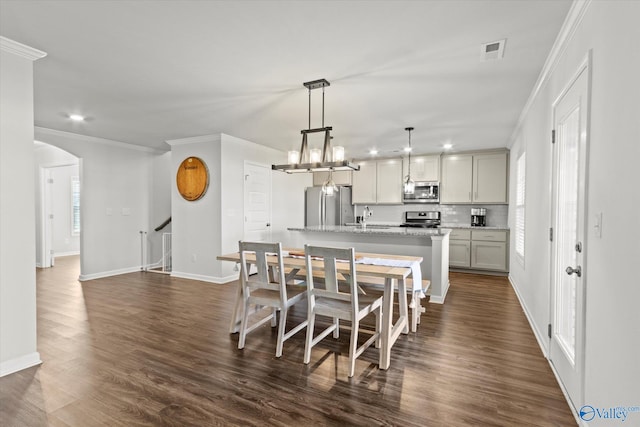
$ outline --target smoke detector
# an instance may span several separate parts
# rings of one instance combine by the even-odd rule
[[[482,44],[481,47],[481,61],[495,60],[499,60],[503,58],[504,50],[506,39],[496,41]]]

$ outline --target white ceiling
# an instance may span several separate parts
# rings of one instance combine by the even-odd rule
[[[308,93],[301,83],[325,77],[332,85],[325,90],[325,125],[333,127],[334,145],[345,145],[348,157],[366,157],[369,149],[376,147],[386,156],[408,144],[405,126],[415,126],[412,138],[415,153],[440,152],[444,143],[453,143],[455,151],[506,146],[570,6],[571,0],[363,1],[58,1],[0,0],[0,35],[49,53],[35,64],[35,120],[37,126],[168,150],[167,140],[222,132],[284,150],[300,148],[300,130],[307,127]],[[503,61],[480,61],[480,44],[507,38]],[[321,90],[312,91],[312,127],[320,127]],[[86,114],[87,120],[79,125],[68,120],[68,113]]]

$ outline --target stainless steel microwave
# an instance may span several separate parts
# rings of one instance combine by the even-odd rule
[[[403,203],[439,203],[439,182],[435,181],[419,181],[415,183],[415,190],[413,194],[409,194],[403,193]]]

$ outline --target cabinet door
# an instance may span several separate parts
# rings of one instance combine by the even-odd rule
[[[470,251],[471,241],[453,240],[449,240],[449,265],[452,267],[470,268],[470,257],[471,259]]]
[[[388,160],[381,160],[377,162],[377,181],[376,185],[377,191],[377,204],[402,204],[402,159],[390,159]]]
[[[472,202],[472,180],[473,156],[469,155],[455,155],[451,156],[444,156],[442,159],[442,177],[440,191],[441,189],[441,203],[468,203]]]
[[[503,271],[507,271],[506,260],[506,243],[483,241],[471,241],[471,251],[472,255],[471,260],[471,267],[473,268],[494,270]]]
[[[332,176],[334,181],[336,185],[352,185],[352,171],[335,171]],[[313,186],[321,186],[328,180],[329,176],[329,172],[313,172]]]
[[[360,170],[353,173],[352,202],[354,204],[376,204],[376,194],[377,190],[376,185],[377,181],[376,177],[377,175],[376,164],[375,160],[370,162],[359,162]]]
[[[502,153],[494,153],[474,155],[473,162],[473,181],[474,185],[473,192],[473,203],[507,203],[507,152]]]
[[[430,155],[428,156],[420,156],[412,157],[411,162],[411,176],[414,181],[440,181],[440,155]],[[408,162],[404,160],[403,171],[403,179],[408,173]]]

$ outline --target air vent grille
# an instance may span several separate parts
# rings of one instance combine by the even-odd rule
[[[499,60],[503,58],[506,39],[500,40],[482,44],[481,47],[481,61],[495,60]]]

